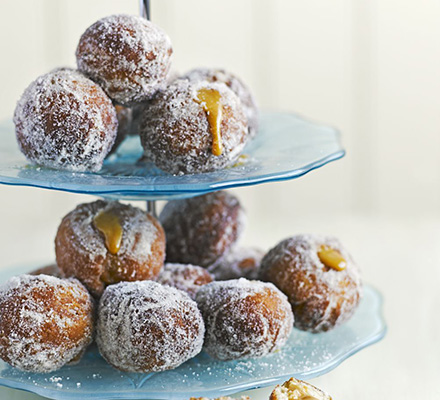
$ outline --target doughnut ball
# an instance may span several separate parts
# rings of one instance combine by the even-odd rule
[[[97,330],[97,344],[102,355],[111,365],[120,370],[130,372],[148,372],[169,370],[175,368],[196,355],[201,351],[203,345],[204,325],[202,317],[197,305],[186,293],[171,287],[162,285],[153,281],[140,281],[138,282],[123,282],[107,287],[99,303]]]
[[[201,286],[202,286],[213,281],[212,275],[205,269],[201,267],[189,264],[180,264],[166,263],[161,273],[157,279],[157,282],[163,285],[168,285],[185,292],[194,300],[197,292]]]
[[[230,251],[239,239],[243,230],[245,218],[244,211],[236,197],[226,192],[221,191],[187,199],[169,201],[163,209],[160,215],[160,220],[166,233],[166,254],[167,262],[174,263],[191,264],[206,267],[210,266],[226,253]]]
[[[224,280],[237,279],[242,277],[253,280],[258,278],[258,271],[260,266],[261,260],[265,253],[261,249],[253,248],[236,247],[208,268],[209,272],[214,276],[215,280]]]
[[[332,398],[326,393],[307,382],[296,379],[292,377],[292,378],[285,382],[281,385],[277,385],[270,395],[269,400],[332,400]]]
[[[197,68],[190,71],[181,77],[183,79],[187,79],[191,82],[205,81],[210,82],[220,82],[226,84],[239,98],[242,104],[245,114],[247,118],[250,137],[254,137],[256,135],[258,128],[258,107],[254,97],[247,85],[235,75],[222,69],[206,68]]]
[[[123,105],[128,105],[150,99],[158,89],[165,85],[171,63],[172,49],[170,40],[166,33],[153,23],[139,16],[125,15],[113,15],[99,20],[89,27],[81,37],[76,51],[77,67],[101,86],[111,99]]]
[[[148,103],[143,112],[141,123],[141,142],[145,151],[146,158],[153,161],[158,168],[173,174],[188,174],[214,171],[231,165],[237,160],[249,137],[247,130],[247,121],[240,100],[225,84],[202,81],[192,83],[187,80],[177,79],[164,90],[160,92]]]
[[[14,115],[14,121],[17,140],[20,150],[30,162],[53,168],[80,172],[87,171],[97,171],[101,169],[104,159],[113,146],[116,136],[118,123],[115,109],[111,101],[99,86],[79,72],[66,68],[61,68],[50,72],[38,78],[27,87],[17,104]]]
[[[10,279],[0,287],[0,356],[4,361],[21,370],[42,373],[55,371],[79,356],[92,341],[93,327],[93,302],[87,290],[75,279],[61,279],[46,275],[21,275]]]
[[[201,287],[197,293],[196,300],[204,318],[206,330],[204,349],[213,357],[220,360],[229,360],[264,356],[281,348],[288,339],[293,327],[293,316],[291,308],[286,296],[282,293],[272,284],[258,281],[250,281],[244,278],[236,280],[222,281],[215,281]]]
[[[64,275],[60,268],[55,264],[51,264],[34,270],[28,273],[31,275],[41,275],[41,274],[53,276],[59,278],[64,278]]]
[[[336,238],[316,235],[298,235],[281,242],[267,253],[262,260],[260,271],[260,279],[274,283],[288,297],[295,316],[295,327],[299,329],[314,333],[325,332],[344,322],[350,318],[356,309],[362,294],[361,282],[359,270],[349,253]]]
[[[55,241],[55,247],[57,264],[66,276],[73,276],[80,280],[95,297],[100,297],[106,286],[122,281],[134,281],[148,279],[153,279],[158,276],[163,266],[165,254],[165,238],[163,230],[159,222],[149,214],[138,208],[112,201],[105,201],[99,200],[94,202],[81,204],[64,217],[58,229]]]

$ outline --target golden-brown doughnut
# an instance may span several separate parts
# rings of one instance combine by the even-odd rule
[[[260,271],[260,279],[274,283],[288,297],[295,316],[295,327],[315,333],[329,330],[350,318],[358,305],[362,293],[359,269],[348,252],[336,238],[313,235],[298,235],[281,242],[267,253],[262,261]]]
[[[64,217],[58,229],[55,241],[55,247],[57,263],[66,276],[73,276],[79,279],[90,291],[94,296],[99,297],[107,285],[123,281],[132,281],[148,279],[154,279],[162,269],[165,255],[165,238],[163,230],[159,222],[149,214],[138,208],[112,201],[111,202],[99,200],[94,202],[81,204]]]
[[[61,279],[46,275],[21,275],[10,279],[0,287],[0,357],[13,366],[25,371],[40,372],[49,372],[57,370],[80,355],[92,341],[93,327],[93,301],[86,289],[75,279]]]

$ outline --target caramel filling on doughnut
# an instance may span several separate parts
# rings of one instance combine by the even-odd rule
[[[95,227],[104,235],[105,239],[105,243],[108,250],[111,254],[117,254],[120,248],[121,243],[122,239],[123,230],[119,220],[118,216],[114,214],[111,210],[103,210],[95,216],[93,222]]]
[[[202,106],[207,115],[211,133],[213,141],[212,150],[212,154],[216,156],[220,156],[223,152],[223,148],[221,134],[222,108],[221,99],[221,95],[217,90],[213,89],[201,88],[203,89],[198,90],[197,97],[199,102]]]
[[[325,245],[321,245],[321,246],[318,252],[318,256],[321,262],[326,266],[335,270],[340,271],[344,270],[346,267],[346,260],[344,259],[339,251],[334,249],[329,246]]]

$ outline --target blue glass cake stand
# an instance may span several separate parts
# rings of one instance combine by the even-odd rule
[[[183,198],[229,188],[297,178],[332,161],[342,158],[345,153],[341,145],[338,130],[309,121],[294,114],[273,112],[262,114],[260,128],[257,136],[244,150],[244,156],[235,166],[216,172],[176,176],[162,172],[149,163],[138,162],[142,155],[142,148],[138,138],[130,137],[124,141],[116,153],[107,159],[102,170],[97,173],[77,173],[61,171],[30,164],[20,152],[17,145],[12,121],[0,123],[0,183],[12,185],[30,186],[125,200],[151,200]]]
[[[22,372],[0,361],[0,385],[29,391],[54,399],[187,399],[192,396],[216,397],[281,382],[292,376],[302,379],[308,379],[326,373],[357,351],[380,340],[385,335],[386,327],[381,313],[382,303],[380,294],[372,287],[366,286],[363,300],[355,314],[347,323],[327,333],[315,335],[294,330],[287,344],[277,353],[259,359],[222,362],[217,361],[203,353],[174,370],[150,374],[124,373],[112,368],[100,356],[96,348],[92,346],[78,365],[64,367],[51,375]],[[339,134],[335,129],[311,122],[292,113],[262,113],[259,134],[244,150],[245,157],[235,166],[217,172],[179,176],[167,174],[148,164],[139,162],[142,152],[139,139],[132,137],[125,140],[116,153],[107,159],[99,173],[75,173],[51,169],[29,164],[17,148],[12,121],[0,123],[0,184],[28,186],[94,195],[108,198],[130,200],[146,200],[152,205],[154,200],[184,198],[229,188],[297,178],[332,161],[339,159],[345,154],[340,142]],[[0,283],[10,276],[26,272],[34,268],[12,268],[0,271]]]
[[[30,391],[46,397],[60,400],[89,399],[184,399],[204,396],[212,398],[231,394],[239,391],[258,388],[283,382],[293,376],[306,380],[327,373],[347,358],[365,347],[378,341],[384,336],[386,328],[382,313],[382,297],[372,286],[365,286],[363,298],[355,314],[349,321],[329,332],[320,334],[311,334],[294,329],[286,345],[278,352],[262,358],[226,362],[216,361],[203,352],[174,370],[148,374],[134,373],[124,373],[113,368],[101,358],[96,348],[92,346],[87,352],[79,364],[65,367],[55,372],[47,374],[38,374],[21,371],[0,361],[0,385]],[[37,268],[15,268],[0,271],[0,283],[11,276]]]

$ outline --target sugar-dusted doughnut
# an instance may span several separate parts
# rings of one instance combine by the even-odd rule
[[[136,282],[123,282],[107,287],[99,303],[97,330],[97,344],[102,355],[112,366],[123,371],[136,372],[143,372],[162,371],[175,368],[184,362],[198,354],[202,350],[204,331],[204,325],[202,317],[196,303],[185,293],[169,286],[165,286],[153,281],[140,281]]]
[[[260,271],[260,278],[273,283],[284,293],[288,296],[295,316],[295,328],[316,333],[326,331],[342,323],[352,316],[359,302],[362,293],[359,269],[348,252],[336,238],[316,235],[298,235],[281,242],[267,253],[262,261]]]
[[[21,275],[10,279],[0,287],[0,357],[13,366],[25,371],[38,372],[52,372],[80,356],[92,340],[93,328],[93,301],[86,289],[75,279],[61,279],[46,275]]]
[[[111,149],[115,141],[118,123],[115,109],[111,101],[99,86],[78,71],[66,68],[60,68],[41,76],[29,85],[21,97],[15,109],[14,119],[17,141],[20,149],[29,161],[41,165],[53,168],[75,171],[100,171],[104,159]]]
[[[248,140],[247,121],[240,100],[224,83],[211,83],[204,81],[192,83],[183,79],[177,79],[164,90],[158,93],[144,108],[140,127],[141,142],[145,150],[146,158],[153,161],[160,169],[173,174],[186,174],[213,171],[232,165],[236,161]]]
[[[202,286],[213,281],[212,275],[204,268],[189,264],[166,263],[156,281],[161,284],[174,287],[185,292],[194,300],[197,292],[201,286]]]
[[[276,351],[285,344],[293,328],[293,316],[291,308],[286,296],[272,284],[258,281],[250,281],[243,278],[237,280],[221,281],[215,281],[201,287],[197,293],[196,300],[204,318],[206,330],[204,349],[213,357],[222,360],[259,357]]]
[[[170,69],[172,50],[170,39],[163,30],[151,22],[138,16],[120,14],[102,18],[89,27],[81,37],[76,51],[77,67],[97,83],[101,85],[110,98],[122,105],[126,105],[147,100],[151,98],[157,90],[164,86]]]

